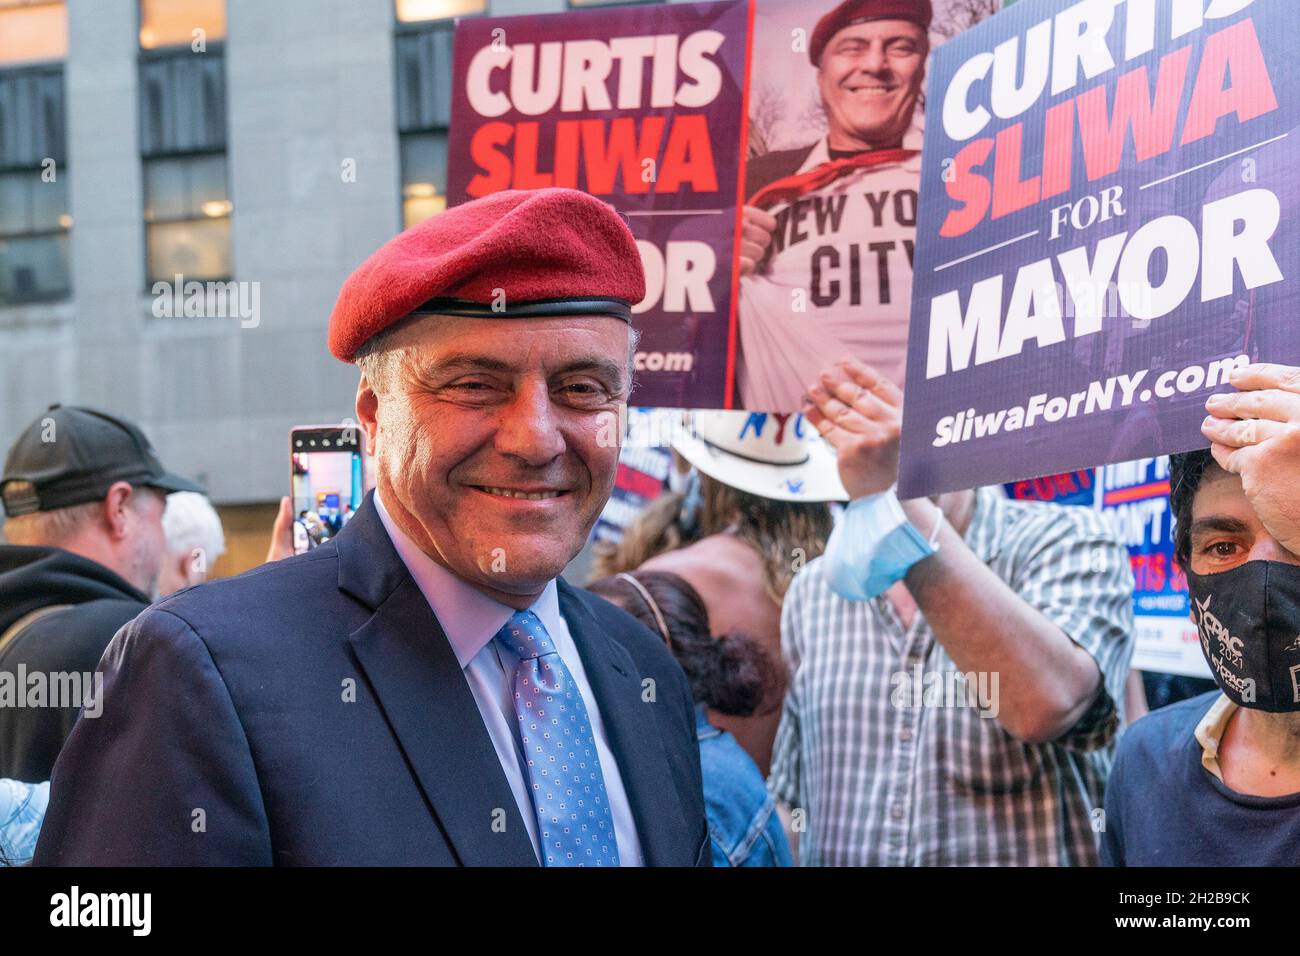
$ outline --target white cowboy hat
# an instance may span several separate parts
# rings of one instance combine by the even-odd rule
[[[726,485],[751,494],[775,500],[817,502],[849,500],[849,496],[839,480],[835,452],[800,414],[779,415],[772,413],[741,411],[695,411],[688,416],[685,432],[673,440],[672,447],[699,471]]]

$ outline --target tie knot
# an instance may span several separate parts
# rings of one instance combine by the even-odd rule
[[[522,660],[534,659],[549,654],[555,653],[556,649],[545,627],[537,616],[532,611],[517,611],[497,633],[496,638],[501,641],[508,647]]]

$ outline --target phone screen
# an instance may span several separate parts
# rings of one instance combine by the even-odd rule
[[[294,546],[296,554],[320,545],[339,533],[361,505],[365,492],[363,448],[363,432],[356,426],[337,425],[294,428],[290,435],[292,496],[294,516]]]

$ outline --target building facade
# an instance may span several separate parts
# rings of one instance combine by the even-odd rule
[[[453,17],[557,12],[583,5],[559,0],[46,0],[0,0],[0,444],[7,448],[21,428],[54,402],[99,406],[139,421],[169,467],[200,482],[230,518],[243,505],[264,514],[289,488],[288,430],[295,424],[339,421],[352,415],[357,372],[328,355],[324,344],[328,316],[343,279],[374,249],[404,227],[442,209],[450,99]]]

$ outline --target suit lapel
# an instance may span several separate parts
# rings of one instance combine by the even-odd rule
[[[536,857],[511,789],[456,656],[434,614],[393,547],[371,501],[367,500],[336,540],[340,559],[340,587],[376,609],[374,615],[349,637],[357,659],[416,778],[459,861],[464,865],[537,866]],[[506,813],[504,832],[493,826],[495,810]]]
[[[643,702],[641,677],[629,652],[602,628],[579,594],[562,579],[558,580],[560,607],[578,650],[604,722],[633,813],[647,866],[690,865],[695,861],[673,852],[680,847],[679,835],[684,819],[653,708],[662,704]]]

